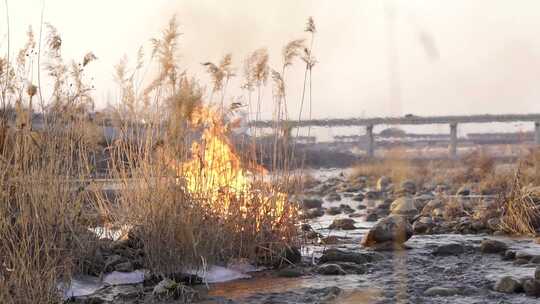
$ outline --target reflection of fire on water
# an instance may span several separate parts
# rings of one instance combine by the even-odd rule
[[[203,200],[210,205],[212,211],[225,218],[234,215],[240,215],[243,219],[252,218],[256,221],[257,230],[265,219],[272,218],[272,228],[276,228],[282,221],[293,218],[297,214],[297,210],[293,205],[288,203],[287,195],[278,191],[270,184],[261,182],[253,183],[254,174],[264,174],[265,170],[260,167],[250,170],[244,168],[239,156],[235,153],[226,133],[233,127],[235,123],[224,124],[221,114],[208,107],[200,107],[194,111],[191,122],[193,128],[203,128],[201,143],[193,142],[191,149],[191,160],[178,165],[174,165],[175,169],[183,179],[186,189],[194,198]]]

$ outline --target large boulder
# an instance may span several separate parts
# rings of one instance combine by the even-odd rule
[[[349,263],[364,264],[377,261],[384,259],[384,256],[378,253],[372,252],[365,252],[367,253],[352,251],[345,251],[333,248],[325,250],[320,259],[319,258],[319,263],[341,263],[345,262]]]
[[[390,206],[390,210],[391,214],[403,215],[404,216],[411,218],[417,215],[418,211],[416,207],[413,199],[409,197],[403,197],[396,199]]]
[[[525,291],[526,295],[533,297],[540,297],[540,280],[532,278],[528,278],[523,281],[523,290]]]
[[[497,281],[494,286],[494,290],[498,292],[505,293],[514,293],[519,291],[522,287],[521,283],[517,280],[510,276],[504,276]]]
[[[407,241],[413,234],[413,229],[407,218],[399,215],[391,215],[376,223],[368,232],[364,237],[362,241],[362,244],[367,247],[372,247],[386,243],[392,243],[390,244],[400,245]]]
[[[505,252],[508,248],[508,245],[501,241],[488,239],[482,241],[480,247],[481,252],[484,253],[501,253]]]

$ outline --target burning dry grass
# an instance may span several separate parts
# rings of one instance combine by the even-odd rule
[[[269,177],[256,163],[252,149],[237,152],[229,139],[238,121],[229,119],[238,105],[225,106],[228,80],[234,76],[231,55],[226,56],[219,65],[206,64],[213,76],[213,93],[220,93],[219,108],[204,103],[204,89],[197,81],[183,73],[177,63],[176,56],[179,34],[176,22],[173,18],[161,38],[152,40],[151,62],[157,62],[159,74],[142,89],[137,88],[139,73],[143,67],[143,51],[139,52],[135,68],[131,69],[125,59],[116,68],[116,77],[121,93],[119,105],[113,122],[120,135],[106,147],[110,156],[108,177],[116,179],[119,194],[116,201],[106,201],[98,191],[91,191],[91,179],[97,175],[95,151],[104,141],[97,126],[88,116],[94,104],[84,74],[85,67],[97,57],[90,52],[79,62],[65,64],[61,56],[62,40],[55,27],[49,26],[46,69],[54,84],[50,102],[45,102],[37,85],[26,84],[35,56],[33,35],[29,34],[29,42],[15,65],[2,58],[0,73],[2,111],[0,132],[0,303],[54,303],[62,301],[58,283],[68,282],[73,274],[85,273],[94,266],[92,260],[102,241],[88,229],[100,225],[130,227],[128,238],[143,252],[145,268],[164,275],[238,258],[247,258],[256,263],[273,264],[284,259],[283,253],[297,244],[297,207],[289,201],[289,191],[296,188],[294,176],[287,172]],[[249,62],[256,67],[247,80],[258,92],[257,105],[261,102],[261,92],[269,73],[268,56],[264,50],[258,50],[256,59]],[[44,117],[43,125],[34,131],[32,117],[35,110],[34,98],[39,98],[39,111]],[[286,114],[285,86],[283,82],[276,107]],[[287,155],[280,155],[280,161],[286,162]],[[276,131],[283,127],[277,121]]]

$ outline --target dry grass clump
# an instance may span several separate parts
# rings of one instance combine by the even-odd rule
[[[137,129],[141,135],[134,139],[127,136],[120,137],[114,144],[111,171],[114,177],[121,180],[119,206],[114,215],[117,222],[132,227],[132,234],[140,240],[144,254],[144,267],[164,275],[184,270],[188,267],[202,267],[215,262],[227,262],[231,259],[244,258],[261,263],[272,263],[279,259],[284,249],[296,243],[296,207],[287,201],[290,182],[282,183],[277,179],[270,183],[264,179],[263,170],[253,161],[253,149],[237,152],[230,138],[237,122],[226,117],[234,113],[236,106],[224,107],[228,79],[234,76],[231,58],[228,54],[220,64],[204,63],[213,80],[212,94],[219,93],[221,106],[217,107],[205,106],[203,90],[197,81],[185,75],[171,77],[161,74],[143,91],[145,96],[138,96],[131,76],[126,78],[126,65],[119,65],[118,78],[124,95],[121,102],[131,105],[148,105],[128,107],[134,118],[119,123],[122,135]],[[160,70],[166,70],[173,75],[180,75],[178,62],[168,53],[174,53],[178,40],[177,29],[170,26],[161,38],[153,40],[154,45],[169,52],[154,51]],[[248,63],[249,89],[262,87],[268,74],[266,51],[256,51]],[[143,116],[145,123],[138,121]]]
[[[390,177],[393,183],[398,184],[406,180],[413,180],[419,185],[423,185],[426,180],[432,175],[430,168],[427,164],[415,164],[411,161],[402,157],[403,154],[401,149],[398,148],[388,151],[383,159],[360,164],[354,167],[352,175],[355,176],[365,176],[375,180],[382,176]]]
[[[540,197],[540,191],[534,187],[524,187],[522,181],[521,168],[517,168],[512,186],[509,193],[508,193],[501,198],[501,207],[502,211],[501,218],[501,228],[508,233],[520,235],[535,235],[539,220],[540,220],[540,211],[537,204]]]
[[[8,61],[0,77],[1,89],[0,138],[0,240],[0,303],[60,303],[59,283],[69,281],[72,272],[85,272],[87,256],[92,254],[98,241],[86,228],[88,211],[95,210],[88,201],[91,191],[86,188],[86,181],[92,173],[92,135],[87,132],[87,107],[91,102],[88,95],[89,87],[83,79],[83,69],[91,58],[84,58],[84,65],[75,63],[68,65],[63,63],[60,56],[61,40],[55,30],[51,27],[47,70],[55,83],[52,104],[47,108],[41,103],[40,110],[45,118],[40,125],[34,127],[33,116],[38,87],[26,81],[35,56],[33,36],[29,31],[28,42],[13,66]],[[10,115],[10,109],[14,109],[14,115]]]
[[[492,176],[495,172],[495,161],[493,157],[489,155],[485,152],[481,150],[476,150],[468,155],[462,159],[461,164],[462,170],[457,171],[453,172],[451,178],[452,182],[458,184],[473,183],[477,183],[483,180],[488,177]]]
[[[217,110],[203,103],[205,96],[204,87],[179,68],[176,51],[180,34],[174,17],[160,38],[152,40],[151,62],[157,63],[155,80],[140,82],[145,54],[139,50],[135,67],[130,69],[126,58],[117,66],[115,75],[121,94],[113,125],[118,134],[108,147],[108,177],[116,179],[119,192],[114,202],[106,201],[91,181],[96,175],[96,150],[104,143],[103,130],[93,119],[92,85],[86,81],[85,68],[98,57],[89,52],[78,62],[66,63],[62,57],[62,39],[55,27],[48,25],[44,69],[52,81],[52,97],[44,98],[38,85],[31,82],[35,60],[40,60],[32,32],[28,33],[28,41],[15,62],[0,57],[0,267],[0,303],[61,303],[61,283],[69,283],[72,275],[87,272],[102,241],[87,228],[106,225],[131,228],[128,238],[144,253],[144,267],[163,275],[237,258],[246,258],[259,263],[272,264],[282,260],[290,247],[297,245],[297,207],[289,201],[289,193],[298,188],[295,176],[286,171],[269,179],[257,164],[251,147],[238,156],[231,139],[237,120],[229,119],[242,104],[235,103],[225,108],[229,79],[235,76],[231,55],[226,55],[219,64],[205,63],[212,78],[212,94],[219,93],[221,108]],[[247,61],[248,92],[257,89],[258,110],[270,69],[267,51],[258,50]],[[300,52],[301,40],[296,40],[285,50],[282,73],[274,72],[281,84],[274,96],[277,121],[287,117],[284,75],[285,69]],[[287,156],[274,140],[273,162],[288,163]],[[302,50],[309,74],[314,63],[310,48]],[[310,19],[307,32],[314,33],[314,22]],[[34,123],[36,112],[43,117],[43,122]],[[137,87],[141,82],[147,85],[141,90]],[[286,129],[277,123],[275,130]]]

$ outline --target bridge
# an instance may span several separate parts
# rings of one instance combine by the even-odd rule
[[[410,114],[402,117],[357,118],[334,118],[324,119],[300,120],[292,120],[282,121],[281,124],[291,128],[314,127],[335,127],[364,126],[366,129],[366,134],[368,138],[367,155],[373,158],[375,149],[375,142],[373,132],[374,125],[417,125],[440,124],[448,124],[450,133],[449,153],[451,157],[457,157],[457,145],[458,141],[457,134],[457,129],[459,124],[475,123],[500,123],[523,122],[534,122],[534,140],[536,145],[540,145],[540,114],[506,114],[494,115],[490,114],[476,115],[440,116],[418,116]],[[275,125],[275,121],[269,120],[262,120],[249,122],[250,127],[261,128],[271,128]]]

